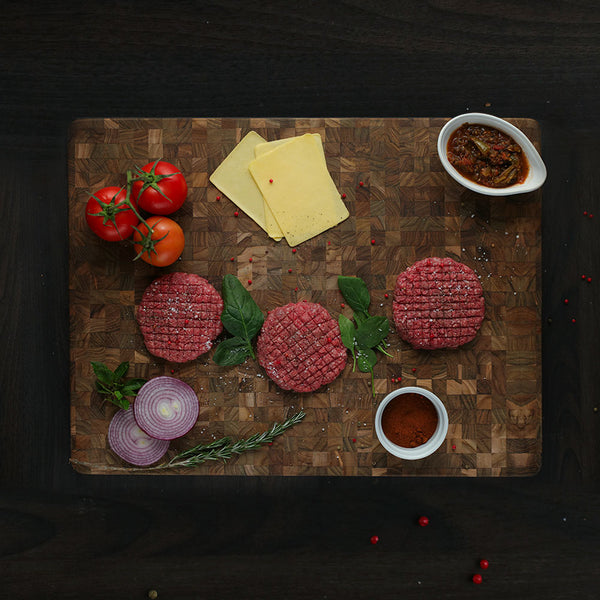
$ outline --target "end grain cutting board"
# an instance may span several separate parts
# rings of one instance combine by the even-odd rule
[[[172,453],[227,435],[246,438],[304,407],[306,419],[276,440],[274,444],[224,463],[211,463],[179,473],[210,475],[509,476],[535,474],[541,463],[541,191],[520,196],[486,197],[464,190],[444,172],[436,153],[436,136],[447,119],[419,118],[393,119],[356,118],[262,119],[185,118],[181,119],[89,119],[74,122],[70,131],[69,178],[72,463],[83,473],[128,473],[135,472],[107,447],[107,428],[116,407],[103,402],[95,392],[90,360],[102,361],[114,368],[120,361],[131,361],[130,376],[149,378],[165,374],[180,378],[196,389],[201,412],[194,430],[172,444]],[[184,365],[169,364],[148,354],[135,320],[136,307],[146,286],[156,277],[172,270],[192,272],[207,278],[219,291],[224,273],[238,275],[263,311],[300,299],[322,303],[336,319],[340,312],[350,315],[337,288],[337,275],[359,276],[367,283],[372,295],[371,313],[391,316],[391,297],[397,275],[417,260],[430,256],[449,256],[470,266],[480,277],[486,300],[486,318],[476,339],[458,350],[416,352],[392,333],[389,337],[391,359],[381,356],[375,368],[376,397],[371,396],[369,375],[353,371],[350,359],[342,377],[316,393],[302,394],[280,391],[254,360],[233,368],[218,367],[208,354]],[[312,132],[322,134],[329,170],[350,211],[350,218],[335,228],[299,246],[296,253],[284,242],[274,242],[244,214],[234,217],[235,206],[209,183],[209,175],[250,129],[271,140]],[[163,270],[132,260],[133,251],[129,243],[105,243],[88,230],[83,213],[89,194],[104,186],[123,184],[126,169],[160,158],[176,164],[186,176],[190,192],[184,207],[174,215],[186,233],[186,247],[180,262]],[[433,390],[446,405],[451,423],[446,441],[432,457],[407,463],[387,453],[376,439],[373,420],[377,404],[392,388],[414,384]],[[510,119],[539,147],[539,129],[535,120]]]

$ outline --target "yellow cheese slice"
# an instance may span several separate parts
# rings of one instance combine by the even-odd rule
[[[318,134],[306,134],[279,145],[251,161],[248,168],[263,196],[265,201],[272,211],[289,245],[295,246],[327,230],[345,220],[349,214],[327,169],[321,138]]]
[[[265,214],[265,202],[262,194],[256,184],[248,169],[248,164],[255,158],[254,149],[258,144],[265,143],[265,139],[252,130],[245,136],[212,174],[209,179],[215,186],[262,228],[266,231],[269,236],[276,240],[282,239],[283,235],[274,218],[270,213],[268,220]]]
[[[257,144],[254,149],[255,158],[261,156],[281,145],[287,143],[293,139],[297,139],[294,137],[287,138],[284,138],[277,140]],[[265,201],[265,219],[267,231],[274,231],[280,233],[281,237],[283,237],[280,226],[278,224],[274,214],[267,203]]]
[[[259,157],[276,148],[294,139],[297,139],[297,137],[291,137],[287,138],[284,138],[268,142],[265,142],[257,144],[254,149],[255,157]],[[312,135],[316,135],[320,138],[320,134],[310,134]]]

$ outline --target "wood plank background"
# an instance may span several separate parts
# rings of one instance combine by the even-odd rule
[[[190,383],[200,397],[200,417],[193,431],[171,445],[179,450],[226,435],[246,437],[304,407],[307,417],[270,446],[225,463],[212,463],[178,473],[231,475],[498,476],[535,474],[541,465],[541,192],[492,199],[465,190],[444,173],[436,153],[436,138],[445,118],[375,119],[371,118],[261,119],[180,119],[87,119],[72,123],[69,148],[70,307],[71,329],[71,458],[76,469],[86,473],[138,473],[107,449],[106,432],[115,407],[103,403],[94,390],[90,360],[101,360],[114,367],[123,359],[132,362],[131,375],[146,377],[168,374]],[[340,312],[351,316],[337,289],[336,275],[357,275],[365,280],[372,294],[371,313],[391,315],[391,297],[397,275],[416,260],[431,256],[451,256],[477,271],[485,293],[486,317],[476,340],[455,351],[414,351],[393,332],[389,337],[391,359],[381,356],[375,369],[376,397],[371,397],[369,375],[352,372],[350,360],[342,377],[313,395],[279,391],[254,360],[233,368],[217,367],[208,354],[186,365],[172,365],[149,355],[135,321],[135,309],[146,286],[158,275],[174,270],[193,272],[207,278],[218,290],[224,273],[233,273],[244,283],[264,312],[285,303],[304,299],[322,303],[336,319]],[[284,242],[275,243],[243,213],[234,217],[235,206],[207,181],[210,174],[250,129],[270,140],[316,131],[322,135],[329,169],[350,210],[350,218],[339,226],[299,246],[296,253]],[[186,231],[186,247],[180,262],[163,270],[133,260],[133,250],[127,243],[109,244],[93,236],[85,223],[84,208],[90,193],[103,186],[123,184],[125,170],[161,157],[179,166],[189,183],[189,198],[174,217]],[[434,391],[447,405],[450,423],[447,440],[434,455],[421,461],[403,461],[386,453],[376,439],[372,420],[378,403],[392,388],[416,384]],[[539,148],[540,132],[535,120],[508,119],[523,130]]]

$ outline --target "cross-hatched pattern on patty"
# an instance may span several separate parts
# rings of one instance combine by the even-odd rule
[[[257,342],[257,352],[259,364],[265,369],[269,377],[282,389],[300,392],[312,392],[337,378],[345,368],[347,354],[342,342],[338,324],[320,304],[305,302],[299,302],[279,307],[270,312],[265,320]]]
[[[222,324],[220,318],[223,308],[223,301],[213,286],[205,279],[197,275],[188,273],[170,273],[153,281],[145,290],[137,314],[137,320],[147,348],[151,354],[173,362],[181,363],[193,360],[211,349],[213,340],[222,332]]]
[[[477,276],[469,267],[452,259],[433,257],[418,261],[398,276],[394,293],[393,310],[394,322],[401,337],[415,348],[426,349],[456,348],[472,340],[476,335],[484,318],[485,308],[482,287]]]

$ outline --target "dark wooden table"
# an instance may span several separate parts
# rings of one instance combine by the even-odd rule
[[[368,3],[266,2],[97,3],[94,7],[68,1],[49,9],[46,3],[29,2],[5,6],[0,24],[0,212],[5,229],[0,244],[0,598],[144,598],[154,589],[160,599],[225,598],[566,598],[598,598],[600,553],[600,475],[599,318],[594,303],[600,278],[600,172],[598,91],[600,51],[599,8],[590,0],[575,3],[375,2]],[[536,119],[542,127],[542,153],[550,174],[543,192],[543,456],[541,472],[530,478],[160,477],[79,475],[69,464],[69,379],[67,173],[67,130],[72,119],[89,117],[310,116],[447,117],[469,110]],[[470,582],[475,571],[484,574],[481,587]],[[421,514],[431,519],[428,528],[416,525]],[[491,562],[487,572],[477,568],[481,557]]]

